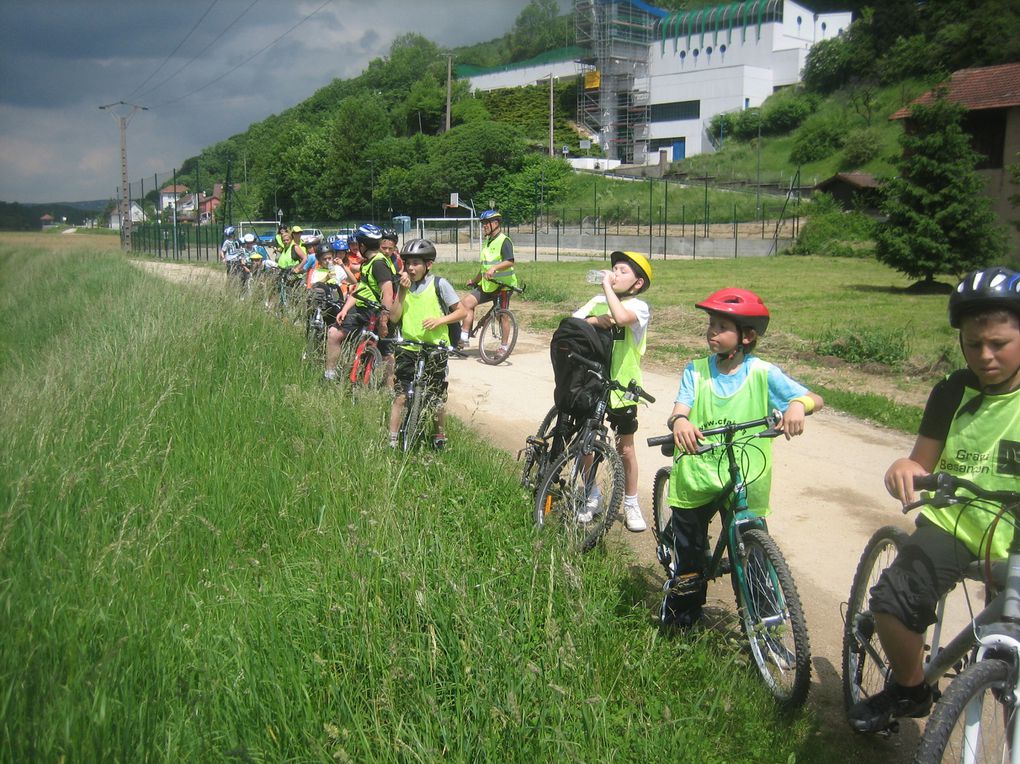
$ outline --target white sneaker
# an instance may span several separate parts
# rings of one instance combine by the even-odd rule
[[[641,510],[639,505],[624,505],[625,521],[626,528],[633,532],[641,532],[647,529],[647,525],[642,515]]]
[[[594,516],[602,512],[601,503],[602,496],[601,491],[596,485],[587,499],[584,510],[577,513],[577,521],[581,523],[588,523],[592,521]]]
[[[463,349],[469,347],[470,343],[470,334],[462,331],[460,339],[459,348]]]

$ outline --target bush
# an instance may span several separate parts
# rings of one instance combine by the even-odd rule
[[[844,141],[843,153],[840,163],[841,169],[852,169],[859,168],[878,156],[881,149],[881,141],[877,131],[870,128],[849,131]]]
[[[735,115],[732,113],[721,113],[712,117],[709,122],[708,133],[714,144],[717,141],[724,141],[728,137],[735,135]]]
[[[822,193],[813,198],[807,213],[807,221],[802,228],[796,242],[786,253],[790,255],[816,255],[838,257],[869,257],[873,249],[874,221],[862,213],[844,211],[830,195]]]
[[[841,36],[819,42],[813,46],[807,56],[802,76],[805,87],[809,90],[820,93],[832,92],[847,82],[852,71],[851,48],[847,40]]]
[[[817,99],[813,96],[804,94],[780,98],[775,104],[767,105],[762,116],[762,133],[772,135],[789,133],[795,129],[817,109]]]
[[[759,124],[761,117],[761,108],[754,109],[746,109],[740,112],[735,118],[733,128],[734,135],[743,140],[750,140],[758,136]]]
[[[886,54],[881,57],[877,63],[878,78],[882,84],[891,84],[913,76],[927,77],[940,65],[937,56],[936,46],[926,40],[923,33],[906,38],[899,36]]]
[[[908,329],[880,329],[851,325],[840,327],[829,327],[815,345],[815,351],[822,355],[831,355],[852,363],[862,363],[875,362],[897,367],[906,362],[909,339]]]
[[[834,120],[822,117],[814,117],[807,120],[798,130],[794,138],[794,143],[790,156],[790,161],[796,164],[803,164],[824,159],[843,146],[843,131],[840,125]]]

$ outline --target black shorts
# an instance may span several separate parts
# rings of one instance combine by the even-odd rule
[[[619,409],[607,409],[607,419],[617,436],[632,435],[638,430],[637,409],[637,405]]]
[[[940,598],[953,589],[962,576],[967,565],[976,560],[976,556],[959,540],[921,515],[917,521],[915,529],[890,567],[886,569],[870,592],[870,608],[873,612],[896,616],[908,629],[921,634],[937,620],[936,607]]]
[[[478,305],[496,301],[505,291],[498,289],[491,292],[483,292],[480,287],[474,287],[470,293],[476,300]],[[506,305],[509,306],[509,299],[511,292],[506,291]]]
[[[368,326],[370,318],[374,311],[360,306],[356,306],[347,313],[340,330],[345,333],[345,341],[356,342],[359,332]],[[380,338],[378,345],[381,356],[393,355],[393,343]],[[378,321],[375,327],[378,335]]]
[[[398,393],[405,395],[414,376],[419,354],[417,351],[398,348],[395,357],[395,369],[396,389]],[[429,387],[438,393],[441,401],[446,402],[448,385],[447,378],[448,366],[446,355],[430,355],[426,361],[425,376]]]

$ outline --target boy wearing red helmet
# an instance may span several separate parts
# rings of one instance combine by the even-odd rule
[[[914,502],[913,478],[938,470],[968,479],[988,490],[1015,490],[1020,476],[1020,274],[1002,266],[970,272],[958,285],[949,298],[949,325],[959,330],[959,341],[967,367],[954,372],[934,386],[924,411],[917,438],[910,455],[896,460],[884,475],[887,491],[905,505]],[[933,700],[931,687],[925,682],[922,658],[925,630],[936,621],[936,603],[960,580],[964,569],[977,559],[1006,559],[1013,530],[1009,522],[996,523],[995,513],[963,511],[966,504],[939,508],[927,505],[916,520],[916,528],[870,592],[869,608],[874,615],[876,632],[890,664],[892,679],[884,690],[855,704],[849,711],[850,727],[863,733],[886,730],[894,717],[923,717],[929,713]]]
[[[760,297],[748,290],[727,287],[714,293],[695,306],[708,313],[707,341],[712,355],[687,363],[667,426],[672,430],[677,450],[689,455],[675,461],[670,481],[669,503],[673,514],[661,540],[668,554],[660,553],[660,559],[671,560],[665,567],[673,585],[702,576],[708,549],[708,527],[715,510],[714,500],[723,490],[728,476],[718,466],[716,454],[695,455],[700,441],[705,440],[700,428],[711,428],[727,422],[747,421],[764,417],[776,408],[784,414],[780,427],[788,438],[803,433],[805,416],[823,406],[823,399],[783,373],[779,368],[752,354],[769,323],[769,312]],[[771,440],[765,439],[744,453],[743,471],[749,478],[757,476],[746,488],[749,509],[762,515],[767,514],[771,477]],[[685,586],[682,596],[670,586],[659,613],[663,623],[687,628],[699,620],[708,585],[703,579],[695,587]]]

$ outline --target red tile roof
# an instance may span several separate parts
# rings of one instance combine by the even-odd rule
[[[948,99],[962,105],[969,110],[977,110],[1020,106],[1020,62],[996,66],[958,70],[942,85],[946,86]],[[932,103],[935,98],[935,89],[927,92],[890,116],[890,119],[904,119],[910,116],[910,105]]]
[[[171,185],[165,187],[161,189],[161,193],[167,194],[170,193],[187,193],[189,190],[187,186],[181,185]]]

